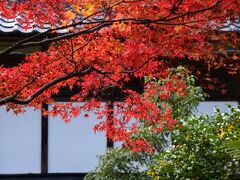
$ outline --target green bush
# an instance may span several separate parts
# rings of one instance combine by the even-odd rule
[[[147,161],[146,157],[142,154],[134,153],[127,149],[109,149],[106,155],[104,156],[100,156],[99,161],[98,167],[96,169],[94,173],[92,173],[88,174],[85,178],[87,180],[118,180],[144,180],[151,179],[145,172],[141,172],[141,165]]]
[[[239,166],[239,162],[228,154],[222,147],[224,143],[237,136],[239,133],[240,109],[235,109],[229,106],[229,113],[222,113],[217,109],[213,115],[211,116],[206,115],[198,117],[193,115],[187,119],[181,120],[184,128],[177,129],[172,132],[173,146],[169,151],[155,155],[155,160],[149,167],[149,174],[156,179],[240,179]]]

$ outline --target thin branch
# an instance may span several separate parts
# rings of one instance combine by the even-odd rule
[[[61,41],[59,40],[69,39],[76,36],[80,35],[89,34],[93,32],[95,32],[99,30],[112,24],[113,23],[104,23],[106,24],[102,24],[94,26],[86,30],[81,31],[72,33],[64,34],[59,35],[52,38],[48,38],[38,41],[29,41],[34,39],[50,32],[50,29],[45,32],[40,33],[35,35],[28,38],[26,38],[12,45],[0,52],[0,56],[9,54],[11,52],[17,49],[25,48],[27,47],[38,46],[53,43],[51,42]]]
[[[158,49],[154,54],[149,57],[148,58],[145,62],[144,62],[138,67],[132,70],[127,70],[121,71],[118,73],[126,74],[133,73],[138,71],[142,68],[147,64],[148,64],[152,57],[153,58],[155,56],[156,56],[160,49]],[[107,74],[114,74],[114,72],[110,71],[112,72],[108,71],[102,71],[94,67],[93,66],[93,70],[94,70],[100,74],[104,75]]]
[[[185,16],[197,14],[199,13],[213,9],[219,5],[222,1],[223,0],[220,0],[218,1],[213,5],[209,7],[204,8],[194,11],[190,11],[180,15],[176,16],[172,18],[167,19],[165,20],[170,21],[181,18]]]
[[[110,23],[105,23],[103,24],[97,25],[86,30],[81,31],[67,34],[59,35],[59,36],[48,39],[43,40],[34,42],[23,43],[20,47],[23,48],[31,46],[36,46],[43,45],[58,41],[66,39],[69,39],[76,36],[81,35],[92,33],[110,25],[112,24]]]
[[[106,72],[101,72],[103,71],[99,70],[98,69],[93,67],[93,70],[102,75],[105,77],[106,77],[114,82],[115,82],[118,86],[119,82],[115,80],[108,76],[108,74],[113,74],[113,72],[110,73]]]
[[[91,39],[80,47],[74,50],[73,53],[75,53],[77,51],[84,49],[88,44],[94,40],[93,36]]]
[[[0,52],[0,55],[6,55],[13,51],[14,50],[21,48],[21,45],[24,43],[37,38],[50,32],[50,29],[46,30],[48,31],[42,32],[40,33],[32,36],[28,38],[26,38],[15,43],[7,48]]]
[[[168,15],[163,18],[160,19],[162,20],[167,19],[169,17],[173,14],[179,9],[180,5],[182,5],[182,4],[184,0],[180,0],[178,4],[176,5],[175,6],[175,2],[171,11]]]
[[[79,35],[89,34],[90,33],[98,31],[103,28],[106,27],[110,26],[114,23],[119,22],[119,23],[123,22],[127,22],[133,24],[149,24],[170,25],[185,25],[185,26],[190,23],[194,23],[194,21],[193,21],[178,23],[171,22],[171,21],[190,15],[198,14],[199,13],[210,10],[218,6],[222,1],[222,0],[217,1],[214,5],[194,11],[187,12],[176,16],[171,18],[169,18],[179,7],[182,4],[183,0],[180,0],[179,4],[175,7],[173,7],[173,9],[168,15],[163,18],[157,19],[147,19],[129,18],[125,18],[113,20],[101,20],[85,22],[84,21],[89,18],[102,12],[104,12],[104,10],[99,11],[88,16],[79,22],[70,24],[70,25],[60,27],[51,29],[49,29],[46,31],[35,35],[18,42],[7,48],[1,52],[0,51],[0,55],[5,55],[17,49],[33,46],[36,46],[48,44],[54,42],[65,39],[69,39]],[[30,41],[36,38],[61,29],[66,29],[70,27],[75,27],[79,25],[87,25],[85,24],[94,25],[92,24],[97,24],[97,25],[85,30],[77,32],[73,32],[71,33],[58,35],[51,38],[44,37],[47,39],[43,39],[39,41]],[[124,2],[126,3],[127,2],[123,0],[108,8],[106,9],[109,9],[120,4]]]
[[[25,88],[27,87],[36,81],[36,79],[33,79],[33,80],[25,85],[17,91],[16,92],[14,96],[15,97]]]

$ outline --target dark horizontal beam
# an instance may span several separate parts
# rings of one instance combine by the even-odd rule
[[[0,179],[9,180],[32,180],[30,179],[37,180],[57,180],[55,179],[62,180],[83,180],[85,175],[88,173],[50,173],[48,174],[18,174],[4,175],[0,175]]]

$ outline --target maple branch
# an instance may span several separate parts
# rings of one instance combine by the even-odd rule
[[[28,47],[33,46],[38,46],[53,43],[51,42],[61,41],[59,40],[69,39],[76,36],[80,35],[89,34],[98,31],[103,28],[108,26],[112,24],[113,23],[102,23],[102,24],[94,26],[86,30],[81,31],[77,32],[70,33],[56,36],[52,38],[48,38],[38,41],[32,41],[28,42],[28,41],[45,34],[50,32],[50,30],[46,31],[47,32],[40,33],[25,39],[16,43],[11,46],[0,52],[0,56],[3,55],[5,55],[13,51],[14,50]]]
[[[100,30],[101,29],[109,26],[116,22],[122,23],[120,22],[126,22],[131,21],[132,24],[150,24],[169,25],[173,26],[176,25],[185,25],[191,23],[198,22],[200,21],[193,21],[178,23],[167,23],[166,21],[162,22],[159,22],[159,20],[143,19],[129,18],[125,18],[127,19],[109,20],[82,23],[83,24],[99,24],[86,30],[71,33],[67,34],[59,35],[52,38],[47,38],[43,40],[39,41],[28,42],[28,41],[40,36],[46,34],[50,32],[50,30],[47,31],[25,39],[16,43],[11,46],[0,52],[0,55],[5,55],[13,51],[14,50],[28,47],[33,46],[38,46],[53,43],[51,42],[61,41],[59,40],[69,39],[79,35],[89,34]],[[180,17],[181,16],[177,17],[180,18]]]
[[[92,70],[92,66],[89,66],[89,67],[80,71],[73,72],[64,76],[57,78],[49,82],[41,87],[31,95],[27,98],[26,99],[22,99],[16,98],[16,94],[14,95],[8,96],[4,98],[0,99],[0,105],[2,105],[10,102],[16,104],[24,105],[28,104],[32,101],[37,97],[43,93],[44,91],[61,82],[64,81],[68,80],[74,77],[85,76],[83,75],[89,74]]]
[[[218,6],[222,1],[222,0],[217,1],[214,5],[194,11],[187,12],[176,16],[171,18],[169,18],[170,16],[176,12],[179,7],[183,2],[183,0],[180,0],[178,4],[177,5],[173,5],[173,7],[170,13],[166,16],[162,18],[158,19],[152,19],[124,18],[113,20],[108,20],[102,19],[104,20],[98,19],[100,20],[90,21],[86,22],[87,19],[114,7],[122,3],[128,2],[123,0],[109,7],[104,9],[105,10],[98,11],[86,17],[80,21],[76,23],[68,24],[70,25],[62,26],[57,28],[49,29],[46,31],[24,39],[10,46],[4,50],[0,52],[0,55],[5,55],[13,51],[14,50],[28,47],[32,46],[36,46],[48,44],[61,40],[68,39],[72,38],[79,35],[89,34],[93,32],[99,31],[101,29],[105,27],[111,26],[114,23],[128,22],[132,24],[148,24],[171,25],[185,25],[185,26],[190,23],[193,23],[193,21],[177,23],[178,22],[171,22],[174,20],[190,15],[198,14],[199,13],[210,10]],[[70,27],[75,27],[79,25],[87,25],[85,24],[91,25],[98,24],[95,26],[91,27],[88,29],[76,32],[73,32],[65,34],[60,34],[62,35],[57,34],[56,36],[49,38],[43,35],[48,35],[49,33],[57,31],[57,30],[66,29]],[[42,40],[36,41],[30,41],[32,40],[40,37],[43,36]]]
[[[110,23],[105,23],[103,24],[97,25],[86,30],[81,31],[77,32],[75,32],[67,34],[57,36],[52,38],[39,41],[33,42],[24,43],[19,47],[23,48],[31,46],[37,46],[51,43],[57,41],[65,39],[69,39],[78,35],[82,35],[92,33],[110,25]]]
[[[43,42],[48,43],[49,43],[63,39],[67,39],[75,36],[75,35],[83,34],[86,34],[88,30],[86,30],[81,33],[81,31],[78,33],[73,33],[74,35],[72,36],[73,35],[71,34],[67,36],[63,36],[63,38],[59,37],[60,38],[53,38],[51,42],[50,38],[49,40],[41,41],[38,44],[37,42],[32,44],[33,43],[23,44],[29,41],[50,33],[53,32],[60,30],[65,29],[72,27],[75,27],[79,25],[84,24],[83,22],[91,17],[92,17],[105,11],[113,8],[119,5],[125,1],[123,0],[119,2],[109,7],[104,9],[105,10],[98,11],[86,17],[80,21],[76,23],[71,24],[55,28],[49,28],[49,29],[45,31],[19,41],[0,52],[0,55],[6,55],[13,51],[14,50],[26,47],[32,46],[37,46],[43,44]],[[101,23],[103,22],[99,22],[97,23]],[[91,30],[91,29],[92,28],[88,29]],[[89,31],[88,33],[90,33]],[[46,38],[47,40],[47,37]]]

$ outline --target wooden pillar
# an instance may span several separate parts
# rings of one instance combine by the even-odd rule
[[[42,104],[42,110],[41,115],[42,119],[41,126],[41,173],[44,174],[48,173],[48,115],[44,115],[43,113],[44,111],[48,111],[48,105],[46,104]]]
[[[114,104],[112,101],[108,104],[108,108],[109,112],[107,118],[107,124],[110,126],[114,125],[112,123],[114,122],[110,121],[113,119],[114,115]],[[113,141],[111,139],[107,138],[107,148],[113,148],[114,146]],[[107,131],[106,133],[108,133]],[[108,138],[108,135],[107,136]]]

